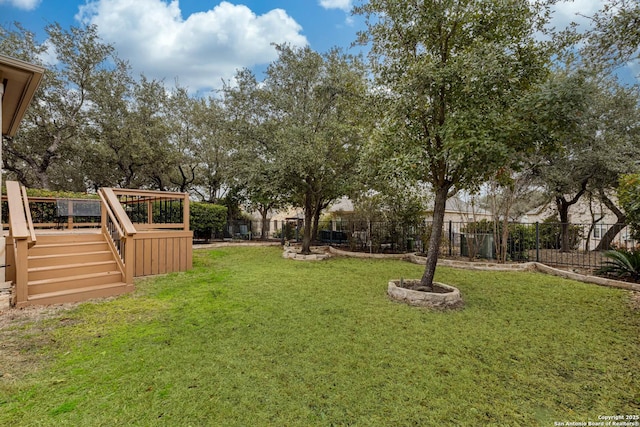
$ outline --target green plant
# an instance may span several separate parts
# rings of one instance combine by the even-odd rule
[[[543,220],[543,222],[539,224],[540,246],[541,249],[561,249],[562,231],[562,225],[554,215]],[[578,225],[569,224],[569,245],[570,249],[577,249],[580,242],[584,237],[584,233],[582,227]]]
[[[194,231],[194,237],[200,239],[204,239],[207,241],[213,237],[216,233],[220,233],[226,223],[227,217],[227,207],[210,203],[198,202],[192,202],[190,205],[190,229]]]
[[[597,272],[598,274],[607,275],[619,278],[629,279],[635,282],[640,282],[640,249],[634,249],[628,250],[622,249],[612,250],[604,252],[604,256],[608,259]]]
[[[507,241],[507,259],[514,261],[527,261],[529,258],[529,250],[536,248],[536,239],[535,226],[523,224],[513,224],[509,224],[509,233]]]

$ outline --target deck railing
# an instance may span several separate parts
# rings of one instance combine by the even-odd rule
[[[98,193],[102,204],[101,215],[101,227],[104,235],[107,236],[107,241],[112,251],[116,256],[116,260],[123,275],[124,280],[127,285],[133,285],[134,269],[134,237],[137,232],[116,196],[112,188],[101,188]]]
[[[188,194],[172,192],[141,190],[112,189],[114,194],[120,203],[124,208],[128,216],[138,231],[153,230],[189,230],[189,199]]]
[[[97,198],[89,199],[42,197],[29,197],[28,200],[29,211],[32,216],[32,221],[34,229],[56,229],[61,230],[65,229],[70,230],[80,228],[100,228],[100,200]],[[3,228],[8,228],[7,216],[5,213],[9,211],[6,208],[8,203],[7,196],[3,195],[2,200],[3,204]]]
[[[6,271],[7,280],[15,281],[16,303],[28,301],[28,249],[36,243],[36,230],[45,229],[51,232],[90,227],[102,230],[126,284],[132,287],[134,277],[189,270],[192,265],[192,242],[193,234],[189,229],[189,200],[187,194],[155,191],[102,188],[95,199],[61,199],[36,197],[28,198],[24,186],[9,180],[6,184],[7,190],[7,214],[3,219],[3,228],[8,229]]]

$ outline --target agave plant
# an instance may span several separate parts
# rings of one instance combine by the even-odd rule
[[[602,266],[596,273],[600,274],[608,275],[620,278],[629,279],[635,282],[640,282],[640,249],[627,250],[619,249],[615,250],[605,251],[604,256],[609,259],[604,262]]]

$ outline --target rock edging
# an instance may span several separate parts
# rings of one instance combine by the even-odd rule
[[[393,299],[413,306],[426,307],[436,309],[454,309],[463,307],[463,301],[459,290],[452,286],[436,282],[433,285],[449,291],[447,292],[428,292],[410,289],[401,286],[401,280],[389,280],[387,293]],[[406,280],[403,282],[419,282],[419,280]]]
[[[407,259],[408,254],[382,254],[374,253],[358,252],[346,251],[342,250],[329,246],[329,252],[335,255],[356,258],[381,259],[398,259],[402,260]]]
[[[439,260],[437,264],[449,267],[485,271],[535,271],[581,282],[635,291],[640,291],[640,284],[631,283],[602,277],[585,275],[551,267],[541,263],[535,262],[531,262],[516,264],[501,264],[485,262],[468,262],[453,260]],[[426,264],[426,258],[413,254],[408,254],[407,259],[414,263],[423,265]]]
[[[298,248],[291,246],[283,246],[283,258],[288,259],[292,259],[300,261],[318,261],[326,259],[332,255],[329,253],[312,253],[307,255],[299,253]]]
[[[455,268],[483,271],[535,271],[581,282],[622,289],[633,291],[640,292],[640,284],[631,283],[602,277],[585,275],[548,266],[544,264],[536,262],[517,263],[509,264],[501,264],[493,262],[469,262],[456,260],[440,259],[438,265]],[[402,259],[417,264],[422,265],[426,265],[426,257],[419,256],[415,253],[401,254],[372,254],[361,252],[353,252],[340,250],[329,246],[330,253],[341,256],[345,256],[357,258],[392,259]]]

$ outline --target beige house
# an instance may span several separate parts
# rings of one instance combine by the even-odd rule
[[[599,200],[583,196],[578,202],[569,208],[569,222],[574,225],[581,227],[584,241],[589,240],[589,250],[595,249],[602,238],[605,234],[617,221],[617,216]],[[553,202],[550,202],[528,212],[520,218],[519,222],[524,223],[541,223],[548,218],[553,217],[558,217],[557,212],[557,208]],[[615,243],[619,246],[628,247],[637,244],[631,237],[629,227],[625,227],[618,234],[615,239]],[[613,202],[617,202],[615,195],[609,195]]]

